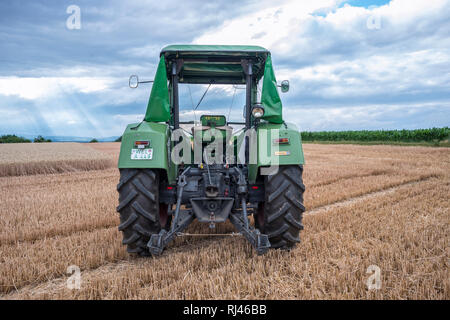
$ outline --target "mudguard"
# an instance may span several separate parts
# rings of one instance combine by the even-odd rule
[[[254,183],[261,172],[260,168],[281,165],[295,165],[304,164],[304,156],[302,146],[301,135],[295,124],[289,123],[276,124],[266,122],[268,123],[261,123],[257,128],[257,159],[256,164],[250,164],[248,178],[250,183]],[[289,142],[285,144],[277,144],[274,139],[287,138]]]
[[[129,124],[122,136],[122,138],[118,166],[119,169],[126,168],[143,168],[162,169],[166,171],[169,183],[174,183],[176,169],[174,164],[169,162],[168,155],[169,151],[170,135],[169,127],[166,123],[145,122]],[[149,153],[147,150],[146,157],[139,158],[131,155],[140,149],[136,145],[136,141],[147,141],[150,143],[140,150],[151,149],[151,160],[148,155]]]

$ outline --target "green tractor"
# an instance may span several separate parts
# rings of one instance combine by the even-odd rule
[[[136,88],[140,83],[153,82],[146,113],[142,122],[128,125],[122,137],[119,161],[120,179],[118,186],[120,222],[119,229],[123,234],[123,242],[129,252],[144,256],[161,254],[166,246],[195,220],[206,223],[213,229],[216,224],[230,220],[240,234],[250,242],[258,254],[263,254],[270,248],[290,249],[300,241],[299,236],[302,226],[304,184],[302,178],[304,159],[300,134],[295,125],[285,122],[282,117],[282,105],[278,90],[285,92],[289,90],[289,81],[284,81],[278,86],[273,70],[270,51],[258,46],[171,45],[162,49],[154,81],[141,81],[135,76],[130,76],[130,87]],[[210,85],[245,90],[245,104],[242,121],[231,121],[224,116],[210,112],[201,116],[199,121],[180,121],[180,100],[179,87],[183,84],[195,84],[207,88],[197,107],[205,96]],[[249,215],[254,217],[254,223],[250,222]]]

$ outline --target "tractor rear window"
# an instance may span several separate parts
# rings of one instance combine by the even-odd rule
[[[218,121],[217,126],[226,125],[222,122],[241,122],[245,120],[243,114],[245,106],[245,85],[199,84],[191,84],[179,83],[179,90],[180,121],[195,121],[195,123],[200,124],[202,116],[221,116],[221,120],[210,119],[205,121]]]

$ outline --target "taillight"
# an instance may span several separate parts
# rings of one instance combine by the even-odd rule
[[[148,146],[149,146],[149,141],[135,141],[134,143],[135,147],[140,148],[144,148]]]
[[[274,139],[273,142],[275,144],[289,144],[289,138],[280,138],[278,139]]]

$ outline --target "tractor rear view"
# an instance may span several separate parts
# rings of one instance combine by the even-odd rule
[[[145,116],[142,122],[128,125],[122,137],[119,161],[120,179],[118,186],[120,222],[119,229],[123,234],[123,242],[129,252],[141,255],[160,255],[170,242],[179,235],[195,220],[208,224],[212,230],[218,224],[229,220],[235,227],[252,245],[259,255],[271,248],[291,249],[300,241],[299,232],[303,229],[302,216],[305,209],[303,203],[304,186],[302,176],[304,159],[300,134],[295,125],[285,122],[282,117],[282,105],[269,51],[261,47],[251,46],[171,45],[162,49]],[[224,115],[217,113],[215,106],[208,106],[209,112],[201,116],[199,121],[180,121],[180,96],[179,87],[184,84],[198,85],[206,89],[197,106],[199,106],[211,86],[219,86],[245,90],[245,103],[242,121],[232,121]],[[131,76],[129,86],[136,87],[141,83],[136,76]],[[281,92],[289,91],[289,83],[285,80],[281,84]],[[254,224],[250,224],[250,215],[254,215]]]

